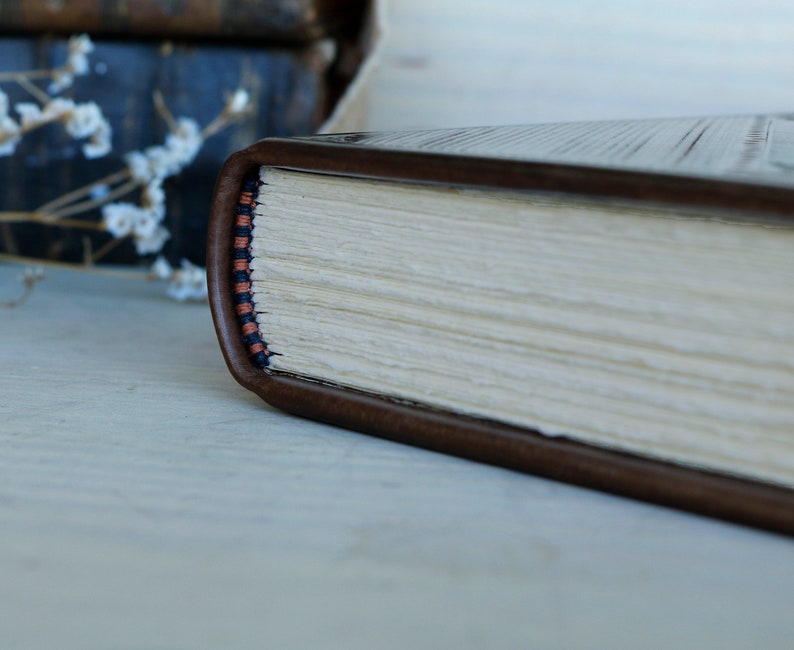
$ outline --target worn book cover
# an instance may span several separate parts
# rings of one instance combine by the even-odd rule
[[[794,192],[791,170],[793,122],[786,116],[744,116],[340,135],[264,140],[229,159],[217,182],[207,250],[211,306],[223,352],[235,378],[275,406],[308,417],[424,447],[776,531],[794,534],[794,410],[794,306],[791,299]]]

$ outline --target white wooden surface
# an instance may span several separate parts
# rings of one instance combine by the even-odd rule
[[[712,0],[387,0],[388,35],[384,42],[381,71],[374,78],[369,129],[416,128],[582,120],[792,111],[794,100],[794,5],[784,0],[733,2]]]
[[[157,285],[51,271],[25,306],[0,313],[0,648],[116,649],[277,648],[789,648],[794,634],[794,544],[790,540],[418,450],[297,419],[273,411],[234,383],[221,361],[206,306],[168,303]],[[469,57],[463,85],[448,87],[445,110],[436,90],[423,91],[419,76],[412,87],[408,74],[424,74],[413,44],[443,29],[450,40],[459,14],[453,5],[479,11],[490,30],[523,18],[516,2],[463,3],[392,0],[389,58],[379,76],[372,121],[431,122],[445,114],[447,123],[481,120],[488,75]],[[789,47],[777,36],[793,24],[783,2],[767,3],[764,15],[772,49]],[[531,101],[576,104],[591,115],[599,110],[595,96],[562,99],[551,86]],[[792,84],[745,98],[762,110],[791,99]],[[0,288],[8,295],[18,270],[0,266]],[[580,1],[564,5],[595,16],[605,4]],[[708,3],[717,19],[739,6]],[[546,34],[550,57],[562,57],[559,43]],[[719,103],[708,83],[697,101]],[[506,60],[526,42],[498,47]],[[443,68],[444,77],[459,69],[462,54]],[[742,34],[730,31],[724,47]],[[597,38],[585,29],[579,39]],[[706,30],[704,43],[716,43]]]
[[[789,540],[479,465],[303,421],[273,411],[231,381],[216,346],[207,307],[167,302],[156,285],[53,271],[24,307],[0,313],[0,441],[0,648],[441,648],[789,647],[794,627],[794,544]]]

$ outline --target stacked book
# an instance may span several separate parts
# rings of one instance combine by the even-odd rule
[[[190,168],[167,183],[167,224],[172,236],[164,252],[172,259],[186,258],[203,264],[208,205],[218,168],[231,151],[264,136],[309,134],[319,129],[360,62],[359,38],[366,2],[362,0],[266,0],[254,3],[225,0],[174,2],[155,0],[134,3],[79,0],[52,3],[24,0],[0,5],[0,72],[55,68],[66,59],[69,36],[87,33],[95,44],[88,73],[75,77],[73,85],[57,95],[78,102],[92,101],[99,105],[113,130],[111,155],[87,161],[63,129],[49,128],[30,133],[14,156],[0,158],[0,182],[4,188],[3,211],[30,210],[125,165],[124,154],[163,142],[170,128],[152,97],[157,92],[173,117],[187,116],[204,127],[222,111],[226,97],[240,87],[250,93],[252,112],[245,120],[207,140]],[[84,232],[17,224],[3,234],[4,252],[78,262],[84,253]],[[9,106],[31,101],[29,90],[14,84],[3,84]],[[133,262],[137,256],[133,246],[120,246],[104,261]],[[95,247],[107,242],[107,235],[99,235]]]

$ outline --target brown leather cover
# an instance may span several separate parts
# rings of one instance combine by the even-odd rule
[[[360,19],[366,0],[179,0],[63,0],[59,2],[47,2],[40,0],[16,0],[0,4],[0,31],[7,33],[19,32],[68,34],[83,32],[99,35],[210,39],[227,38],[256,40],[259,45],[265,42],[314,40]]]
[[[265,140],[230,157],[217,180],[209,228],[208,253],[209,296],[215,326],[227,365],[237,381],[273,406],[298,415],[381,437],[449,454],[780,533],[794,536],[794,491],[772,485],[699,470],[579,443],[568,439],[546,437],[536,432],[397,402],[361,392],[261,370],[250,362],[239,330],[232,297],[232,224],[243,178],[264,165],[353,176],[434,183],[549,190],[694,205],[793,213],[794,191],[786,188],[767,188],[760,194],[754,185],[710,179],[546,163],[444,156],[437,154],[373,149],[357,145],[358,136]]]

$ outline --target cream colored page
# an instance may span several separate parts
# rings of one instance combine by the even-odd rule
[[[623,449],[730,471],[745,471],[794,485],[794,269],[794,228],[718,222],[676,213],[657,217],[639,209],[606,208],[599,203],[554,201],[506,194],[494,199],[479,192],[417,188],[266,169],[267,191],[262,194],[254,234],[254,294],[263,306],[259,326],[276,356],[271,367],[363,389]]]

